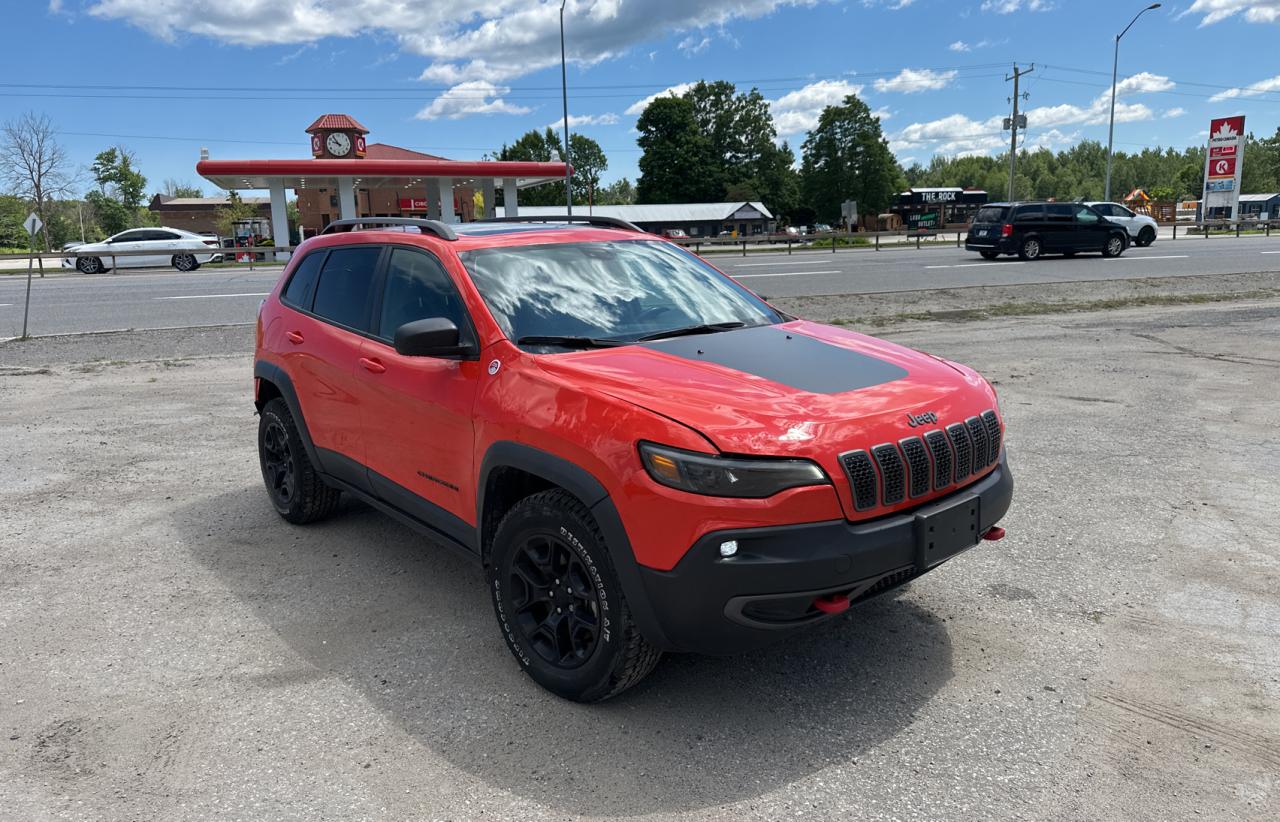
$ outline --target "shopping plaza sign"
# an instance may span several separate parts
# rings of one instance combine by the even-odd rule
[[[1238,213],[1244,142],[1244,132],[1245,116],[1231,117],[1211,120],[1205,170],[1205,194],[1203,214],[1205,219],[1235,219]]]

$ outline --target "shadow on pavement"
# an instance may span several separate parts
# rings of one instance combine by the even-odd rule
[[[592,706],[575,705],[545,693],[524,676],[500,639],[480,569],[361,504],[348,501],[334,520],[299,528],[280,521],[257,485],[202,500],[178,512],[176,523],[195,559],[214,574],[321,677],[337,677],[430,750],[478,779],[566,814],[626,815],[695,809],[753,798],[838,763],[856,760],[863,751],[903,729],[952,675],[950,638],[940,619],[908,601],[880,598],[781,646],[727,660],[669,654],[643,684],[612,701]]]

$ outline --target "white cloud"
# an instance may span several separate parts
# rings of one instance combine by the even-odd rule
[[[694,34],[686,37],[678,43],[677,48],[687,56],[691,56],[699,54],[706,50],[712,42],[710,36],[704,36],[699,39]]]
[[[894,112],[892,111],[887,107],[881,107],[872,111],[871,114],[882,121],[889,119],[893,116]]]
[[[980,9],[1001,14],[1011,14],[1024,8],[1029,11],[1035,12],[1040,11],[1047,11],[1053,8],[1052,0],[984,0]]]
[[[498,85],[560,63],[559,4],[514,0],[264,0],[87,0],[87,12],[99,18],[124,21],[167,41],[190,34],[240,46],[295,45],[327,39],[379,35],[393,37],[401,51],[425,59],[424,80],[455,86],[479,80]],[[618,0],[569,0],[565,13],[569,62],[582,67],[620,56],[640,44],[695,32],[716,31],[732,21],[764,17],[783,7],[812,5],[819,0],[724,0],[714,3],[680,0],[649,0],[643,3]],[[452,88],[425,110],[486,113],[522,108],[494,100],[486,106],[460,106],[458,89]]]
[[[887,79],[883,78],[875,80],[874,87],[878,92],[897,92],[909,94],[941,89],[949,85],[959,72],[953,70],[949,71],[938,72],[928,69],[917,69],[904,68],[895,76]]]
[[[952,43],[948,46],[949,50],[956,52],[968,52],[972,50],[972,46],[962,40],[959,40]]]
[[[1280,22],[1280,0],[1196,0],[1189,8],[1177,16],[1201,15],[1201,26],[1211,25],[1241,13],[1248,22],[1257,23],[1269,23]]]
[[[506,114],[526,114],[532,109],[509,103],[501,97],[510,92],[509,88],[481,80],[473,80],[458,84],[440,95],[428,106],[423,108],[415,115],[417,119],[427,120],[446,119],[457,120],[471,115]]]
[[[583,126],[612,125],[619,123],[619,116],[613,113],[606,113],[598,115],[569,115],[569,127],[573,129]],[[564,120],[563,115],[555,121],[544,127],[562,131]]]
[[[1215,94],[1210,98],[1210,102],[1220,102],[1224,100],[1240,97],[1254,97],[1265,93],[1280,91],[1280,74],[1275,77],[1256,82],[1246,87],[1229,89]]]
[[[1166,119],[1170,119],[1183,116],[1187,113],[1185,109],[1180,107],[1177,107],[1166,110],[1161,116]]]
[[[681,96],[695,85],[694,83],[681,83],[670,87],[637,101],[629,106],[624,112],[626,115],[639,116],[649,104],[660,97],[669,96]]]
[[[824,80],[810,84],[770,102],[770,107],[779,136],[792,135],[811,130],[816,126],[822,110],[828,106],[841,104],[847,96],[860,94],[864,86],[843,80]]]

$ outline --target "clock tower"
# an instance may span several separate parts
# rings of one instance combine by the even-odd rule
[[[368,130],[350,116],[343,114],[327,114],[321,116],[306,129],[310,137],[311,150],[314,158],[321,159],[341,159],[364,158],[366,151],[366,137]]]

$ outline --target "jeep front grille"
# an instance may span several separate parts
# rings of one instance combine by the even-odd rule
[[[980,474],[999,459],[1002,445],[1002,426],[994,410],[986,410],[979,416],[903,439],[898,443],[882,443],[870,449],[851,451],[840,455],[839,459],[850,481],[855,510],[864,511],[879,505],[896,505],[908,497],[914,498],[961,483],[969,476]]]

